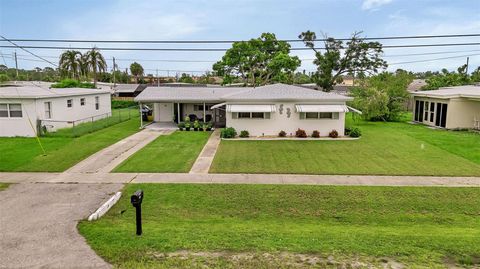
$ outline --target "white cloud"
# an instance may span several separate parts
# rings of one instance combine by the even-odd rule
[[[362,9],[365,10],[375,10],[379,8],[381,6],[388,4],[392,2],[392,0],[364,0],[362,4]]]

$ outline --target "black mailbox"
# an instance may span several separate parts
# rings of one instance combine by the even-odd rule
[[[143,190],[137,190],[131,197],[131,203],[136,209],[136,233],[137,235],[141,235],[142,233],[142,228],[141,209],[141,205],[143,200],[143,196],[144,196]]]

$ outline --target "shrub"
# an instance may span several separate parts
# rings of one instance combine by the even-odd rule
[[[320,132],[318,130],[314,130],[312,133],[312,137],[317,138],[321,137],[320,136]]]
[[[52,88],[95,88],[94,84],[93,83],[85,82],[81,82],[77,80],[73,79],[65,79],[57,83],[51,85]]]
[[[287,133],[286,132],[282,130],[282,131],[279,132],[278,136],[281,137],[286,137]]]
[[[298,129],[296,132],[296,137],[301,138],[306,138],[307,136],[306,132],[304,132],[306,131],[302,129]]]
[[[195,130],[198,130],[200,128],[200,124],[198,120],[195,120],[193,126]]]
[[[360,137],[361,135],[361,130],[358,128],[354,128],[349,132],[349,136],[352,137]]]
[[[126,108],[133,107],[138,107],[138,105],[137,103],[133,101],[121,100],[112,100],[111,103],[111,108],[114,109]]]
[[[235,129],[231,127],[227,128],[225,128],[221,130],[221,137],[224,138],[234,138],[237,134]]]
[[[186,131],[190,131],[191,125],[191,123],[189,122],[185,122],[185,129]]]
[[[349,135],[352,129],[353,128],[347,127],[345,127],[344,132],[344,133],[346,136]]]
[[[243,138],[249,137],[249,132],[247,130],[243,130],[241,131],[239,136]]]
[[[183,122],[179,122],[181,123],[177,123],[179,124],[177,125],[179,129],[179,130],[183,130],[185,127],[185,123]]]
[[[338,136],[338,132],[336,130],[332,130],[329,134],[329,137],[333,138],[337,138]]]
[[[190,123],[190,119],[187,115],[184,119],[185,122],[188,123],[186,122]]]
[[[212,128],[212,122],[207,122],[207,131],[210,131]]]
[[[9,76],[5,74],[0,74],[0,83],[2,83],[6,82],[10,80]]]

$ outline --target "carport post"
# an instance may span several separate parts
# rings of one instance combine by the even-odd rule
[[[177,103],[177,124],[180,123],[181,119],[180,110],[180,103]]]
[[[141,126],[140,128],[144,127],[143,126],[143,116],[142,107],[142,103],[139,103],[140,115]]]
[[[206,110],[205,101],[203,104],[203,120],[204,124],[206,121],[205,116],[206,118]]]

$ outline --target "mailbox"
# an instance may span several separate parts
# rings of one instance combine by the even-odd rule
[[[136,209],[136,233],[137,235],[141,235],[142,233],[142,225],[141,210],[141,206],[143,199],[144,195],[143,190],[137,190],[131,197],[131,203]]]

